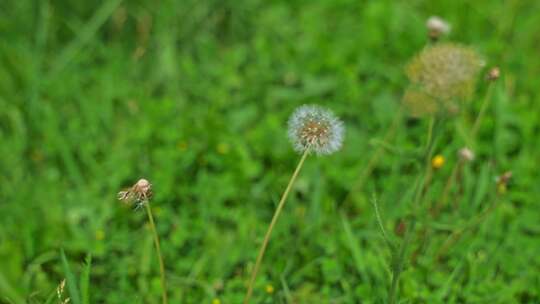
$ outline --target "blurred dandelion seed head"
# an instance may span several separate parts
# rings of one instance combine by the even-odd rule
[[[339,150],[342,146],[344,135],[344,127],[342,121],[329,110],[316,105],[303,105],[295,110],[289,119],[288,124],[288,135],[296,151],[301,153],[309,149],[320,155],[326,155],[331,154]]]
[[[406,72],[411,84],[404,96],[404,103],[409,109],[412,115],[419,116],[436,113],[452,114],[459,111],[461,103],[469,99],[473,94],[478,74],[485,63],[475,50],[466,46],[450,43],[441,43],[426,48],[411,60],[406,68]]]

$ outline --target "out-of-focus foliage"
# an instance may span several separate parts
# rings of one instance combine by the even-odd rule
[[[143,177],[151,181],[155,193],[152,202],[169,280],[171,303],[240,303],[262,236],[298,158],[287,138],[287,118],[300,105],[310,103],[327,107],[344,121],[347,131],[342,150],[327,157],[309,157],[273,235],[255,288],[254,303],[383,303],[389,281],[388,253],[378,231],[370,199],[376,192],[385,224],[393,238],[399,238],[400,224],[410,211],[411,190],[418,172],[418,148],[425,143],[428,121],[396,118],[409,85],[405,65],[428,44],[425,20],[436,13],[452,25],[452,33],[443,39],[473,47],[485,59],[486,67],[501,66],[501,78],[494,84],[489,107],[475,139],[469,133],[487,89],[481,75],[469,102],[464,104],[455,119],[441,128],[437,151],[447,160],[433,175],[427,201],[436,205],[463,145],[475,150],[476,160],[464,168],[449,200],[438,217],[420,222],[400,285],[400,297],[412,303],[540,303],[538,276],[540,269],[540,215],[538,211],[540,130],[538,35],[540,3],[535,1],[477,1],[235,0],[131,1],[1,0],[0,13],[0,303],[43,303],[66,276],[59,251],[63,248],[75,280],[85,277],[84,257],[91,253],[92,263],[88,293],[91,303],[160,303],[159,273],[145,214],[133,210],[116,201],[116,193]],[[503,196],[496,193],[495,177],[510,169],[514,175]],[[476,225],[469,224],[495,201],[498,206]],[[436,258],[451,234],[460,232],[460,238]],[[373,174],[361,179],[362,171],[373,165]],[[378,155],[378,161],[369,165],[372,154]],[[395,121],[393,136],[385,136]]]

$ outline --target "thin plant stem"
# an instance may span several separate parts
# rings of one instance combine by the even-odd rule
[[[463,166],[463,162],[464,161],[460,160],[458,162],[453,168],[452,172],[447,181],[443,190],[442,198],[439,201],[435,206],[432,212],[434,216],[437,216],[440,211],[446,204],[448,200],[449,194],[452,187],[453,183],[459,174],[460,171]]]
[[[436,121],[435,117],[432,117],[429,123],[428,132],[424,155],[426,168],[421,177],[418,179],[416,191],[413,202],[414,214],[407,228],[404,238],[399,247],[399,249],[392,252],[392,278],[389,291],[388,304],[395,304],[398,298],[398,293],[399,279],[402,272],[405,261],[405,257],[414,229],[416,222],[416,218],[420,209],[420,204],[425,193],[428,191],[429,177],[431,173],[431,165],[430,160],[433,156],[436,144],[441,127],[436,127]]]
[[[494,82],[490,82],[484,96],[480,110],[473,124],[471,131],[471,141],[474,143],[478,131],[486,111],[489,105],[492,95],[494,85]],[[441,208],[442,208],[446,205],[450,191],[457,177],[459,172],[463,166],[463,161],[459,160],[454,167],[451,174],[447,180],[444,188],[442,197],[435,207],[433,215],[437,216]]]
[[[407,229],[404,240],[401,245],[397,254],[394,251],[393,258],[394,260],[392,268],[392,272],[393,272],[388,301],[389,304],[395,304],[397,299],[397,294],[399,279],[402,272],[407,248],[410,242],[416,221],[416,219],[412,218],[410,225]]]
[[[473,127],[471,133],[471,137],[474,141],[475,136],[478,131],[480,124],[484,116],[491,99],[491,97],[494,85],[492,84],[495,82],[490,82],[488,86],[487,90],[482,103],[481,108],[477,117],[473,125]]]
[[[436,121],[435,117],[431,117],[428,129],[428,135],[424,153],[425,161],[425,171],[420,192],[417,192],[417,196],[415,200],[419,205],[420,201],[420,197],[428,191],[429,185],[431,183],[432,175],[432,169],[431,160],[433,157],[435,149],[436,138],[440,132],[440,127],[436,128]],[[419,206],[415,204],[415,208]]]
[[[147,200],[144,204],[146,209],[149,221],[153,236],[155,246],[158,258],[159,264],[161,281],[162,293],[162,304],[167,304],[168,303],[166,283],[165,270],[163,259],[161,252],[160,243],[153,216],[150,205]]]
[[[386,232],[379,210],[376,196],[374,195],[373,194],[372,202],[375,212],[378,224],[381,231],[383,237],[386,243],[392,252],[394,249],[394,245],[391,241]]]
[[[249,303],[253,290],[256,278],[269,241],[273,230],[276,223],[283,208],[288,196],[297,177],[310,151],[309,146],[304,152],[283,194],[274,213],[273,217],[269,226],[267,230],[262,244],[259,251],[256,261],[255,265],[252,271],[248,287],[243,303],[245,304]]]

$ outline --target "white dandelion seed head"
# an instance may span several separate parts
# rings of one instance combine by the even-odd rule
[[[303,105],[296,109],[289,119],[288,124],[288,136],[293,145],[295,151],[301,153],[309,149],[319,155],[326,155],[331,154],[339,150],[342,146],[345,130],[342,121],[329,110],[316,105]]]
[[[438,34],[447,34],[451,31],[451,27],[450,24],[443,19],[437,16],[430,16],[426,22],[426,26],[430,32]]]

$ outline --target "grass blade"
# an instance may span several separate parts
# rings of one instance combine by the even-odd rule
[[[12,303],[19,304],[25,303],[25,302],[22,296],[18,294],[14,288],[8,283],[7,279],[3,276],[1,272],[0,273],[0,293],[2,294],[0,297],[0,302],[8,299],[12,301]]]
[[[75,277],[75,276],[71,270],[69,264],[65,255],[64,250],[61,250],[61,256],[64,272],[65,273],[68,290],[71,300],[72,304],[81,304],[80,298],[80,294],[78,289],[77,284]]]
[[[91,254],[87,254],[86,258],[85,259],[85,265],[82,273],[80,278],[80,282],[81,298],[82,304],[90,304],[89,292],[90,278],[91,268],[92,258]]]

